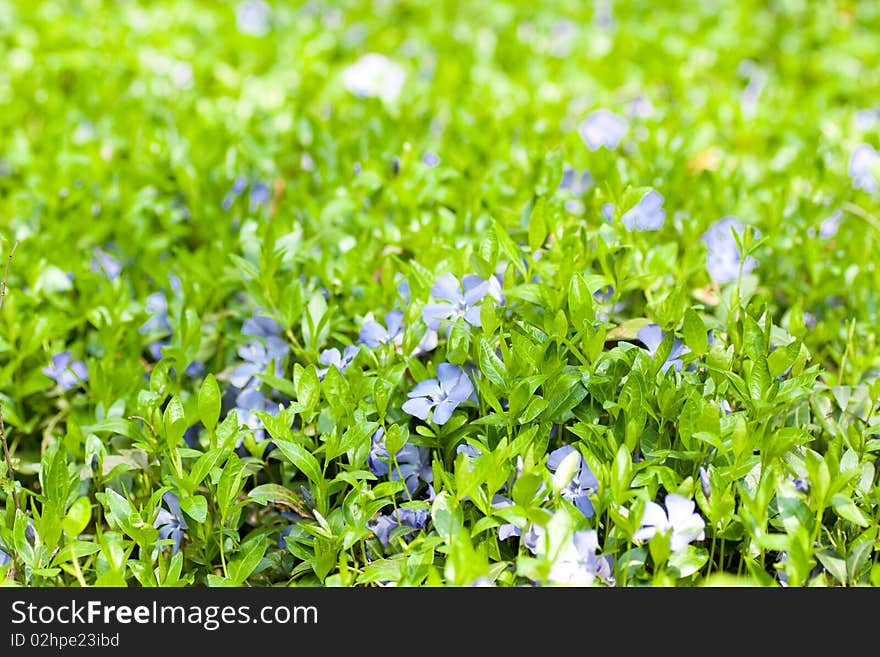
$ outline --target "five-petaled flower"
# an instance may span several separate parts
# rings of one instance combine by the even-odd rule
[[[867,143],[860,143],[854,149],[851,154],[848,165],[848,173],[852,181],[852,186],[856,189],[861,189],[869,193],[875,193],[880,187],[876,174],[880,169],[880,153]]]
[[[265,430],[261,420],[254,411],[263,411],[275,416],[279,411],[279,404],[269,399],[262,390],[252,387],[247,387],[236,396],[234,409],[236,413],[240,427],[246,427],[252,430],[256,442],[262,442],[265,437]],[[237,444],[241,444],[240,437]]]
[[[380,426],[372,435],[370,448],[368,454],[368,467],[375,476],[383,476],[388,475],[392,481],[403,480],[411,499],[422,480],[429,485],[433,482],[433,471],[431,467],[429,450],[422,446],[418,446],[408,443],[402,446],[396,454],[392,463],[385,444],[385,429]]]
[[[283,360],[289,349],[288,345],[280,336],[280,330],[276,322],[271,318],[258,315],[258,310],[255,310],[252,318],[247,319],[243,325],[242,334],[262,338],[265,343],[255,339],[240,347],[238,351],[239,356],[246,362],[240,365],[233,371],[230,381],[235,387],[242,389],[249,387],[255,376],[264,373],[269,364],[274,361],[274,375],[279,377],[283,375]]]
[[[640,527],[633,535],[634,540],[641,541],[649,540],[658,532],[662,534],[670,532],[670,549],[674,552],[679,552],[694,540],[701,540],[705,538],[705,522],[699,514],[694,512],[695,506],[694,501],[677,494],[667,494],[665,498],[665,509],[655,502],[649,501],[645,508]]]
[[[407,395],[409,399],[403,404],[402,409],[406,412],[423,420],[427,420],[429,412],[433,409],[432,421],[439,426],[447,422],[458,405],[470,398],[474,391],[473,385],[467,375],[459,366],[445,362],[437,365],[437,378],[428,379],[417,384]]]
[[[604,146],[610,150],[615,149],[628,130],[629,125],[625,119],[606,109],[598,109],[587,116],[578,128],[579,135],[590,150],[595,151]]]
[[[759,263],[751,256],[747,256],[743,262],[740,251],[732,231],[742,234],[745,229],[739,219],[733,216],[726,216],[716,222],[703,234],[702,239],[707,248],[707,269],[712,280],[719,284],[734,281],[738,279],[741,267],[743,274],[751,272]],[[760,237],[760,232],[755,229],[755,235]]]
[[[589,495],[598,490],[598,479],[576,448],[570,445],[563,445],[549,454],[547,460],[546,465],[552,472],[556,472],[563,460],[573,453],[578,453],[578,464],[573,476],[565,488],[561,489],[560,496],[569,501],[587,518],[592,517],[594,513],[594,508]]]
[[[319,363],[328,367],[318,369],[317,373],[320,380],[323,380],[330,366],[335,366],[340,372],[344,372],[345,370],[355,357],[359,351],[358,345],[347,345],[341,353],[338,348],[331,348],[322,351],[319,357]]]
[[[666,213],[663,207],[664,197],[655,190],[650,190],[640,199],[636,205],[628,210],[621,216],[621,220],[629,231],[659,230],[663,225]]]
[[[437,280],[430,290],[432,296],[443,301],[443,303],[429,303],[422,308],[422,317],[429,329],[437,330],[445,319],[448,323],[448,332],[451,331],[452,323],[463,317],[471,326],[481,327],[481,303],[488,294],[499,302],[501,298],[500,284],[494,276],[487,280],[472,274],[463,275],[461,282],[451,273],[445,273]]]
[[[384,327],[374,320],[368,320],[362,327],[359,334],[359,341],[369,347],[374,348],[402,341],[403,333],[403,312],[398,310],[394,310],[387,313],[384,318],[385,322]]]
[[[158,514],[153,524],[154,527],[159,529],[158,540],[173,540],[172,555],[178,552],[184,532],[189,528],[182,514],[178,499],[172,492],[168,491],[163,494],[163,499],[169,510],[160,507]]]
[[[80,382],[88,380],[88,374],[84,363],[80,360],[72,360],[72,356],[70,352],[65,350],[56,354],[51,357],[51,365],[42,368],[42,372],[55,380],[62,390],[68,390],[80,384]]]
[[[570,539],[566,541],[556,554],[548,576],[549,582],[554,585],[575,586],[591,586],[594,582],[600,564],[596,554],[598,547],[598,535],[594,529],[575,531]]]
[[[90,263],[91,272],[103,274],[108,280],[113,281],[117,279],[121,272],[122,266],[118,259],[99,248],[95,246]]]
[[[637,333],[637,339],[643,343],[647,348],[649,355],[653,358],[656,352],[666,335],[657,324],[653,323],[641,328]],[[682,356],[690,352],[690,350],[678,337],[674,337],[672,347],[669,354],[660,369],[664,374],[670,367],[674,367],[675,371],[680,371],[683,365]]]
[[[382,514],[367,522],[367,526],[376,536],[385,548],[389,546],[391,532],[398,527],[408,527],[414,530],[404,534],[404,539],[409,540],[416,534],[417,530],[424,529],[430,514],[427,509],[412,509],[405,507],[401,507],[388,514]]]

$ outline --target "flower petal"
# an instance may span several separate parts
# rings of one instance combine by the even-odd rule
[[[434,406],[434,403],[423,397],[410,399],[402,405],[402,410],[422,420],[427,420],[430,409]]]
[[[445,273],[435,282],[430,291],[432,296],[455,304],[463,302],[463,297],[458,279],[452,273]]]

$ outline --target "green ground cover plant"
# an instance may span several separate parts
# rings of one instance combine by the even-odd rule
[[[880,586],[878,455],[880,448],[880,269],[880,3],[845,1],[584,2],[550,1],[137,2],[0,0],[0,245],[5,273],[0,315],[0,431],[0,580],[30,587],[122,586]]]

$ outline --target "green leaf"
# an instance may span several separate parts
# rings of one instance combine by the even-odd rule
[[[163,414],[163,422],[165,433],[166,442],[170,450],[178,447],[186,430],[186,424],[185,411],[179,395],[174,395],[170,400]]]
[[[201,523],[205,522],[207,515],[207,501],[205,497],[201,495],[194,495],[180,500],[181,509],[188,515],[197,522]]]
[[[685,312],[684,321],[682,332],[685,343],[696,356],[700,356],[708,351],[708,338],[707,329],[703,321],[697,312],[691,308],[687,308]]]
[[[294,465],[316,486],[320,486],[324,481],[320,465],[316,457],[300,445],[290,441],[275,439],[275,444],[285,457]]]
[[[216,379],[212,373],[208,373],[203,381],[199,391],[198,402],[199,417],[204,426],[211,432],[218,422],[221,410],[221,394]]]
[[[262,559],[268,546],[267,542],[264,537],[260,536],[252,540],[246,540],[242,545],[237,555],[229,564],[227,570],[230,580],[237,586],[241,586],[245,581],[253,572]]]
[[[306,517],[311,517],[311,513],[308,509],[308,503],[302,496],[298,495],[286,487],[276,484],[262,484],[250,490],[248,494],[250,498],[263,505],[270,504],[277,504],[287,506],[300,515]]]
[[[478,360],[480,368],[483,373],[490,381],[503,390],[507,390],[506,378],[507,372],[504,362],[497,355],[495,349],[494,342],[487,338],[483,337],[480,341],[478,349]]]
[[[91,521],[91,505],[88,497],[84,496],[79,498],[72,504],[65,517],[62,524],[65,532],[71,537],[76,537],[81,534]]]
[[[837,515],[861,527],[865,528],[869,526],[869,522],[851,499],[845,495],[839,493],[832,496],[831,501],[832,506]]]

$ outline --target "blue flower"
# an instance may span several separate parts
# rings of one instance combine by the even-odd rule
[[[598,109],[587,116],[578,128],[579,135],[590,150],[595,151],[604,146],[610,150],[615,149],[628,130],[628,122],[623,118],[606,109]]]
[[[417,489],[421,480],[430,485],[433,481],[433,471],[431,467],[429,450],[422,446],[413,445],[408,443],[402,446],[395,456],[396,465],[390,462],[390,457],[385,445],[385,429],[380,426],[373,434],[367,460],[370,471],[377,476],[390,475],[391,482],[403,479],[410,497],[412,497]]]
[[[12,562],[12,557],[0,547],[0,568],[5,566]]]
[[[264,36],[269,32],[271,11],[269,6],[261,0],[243,0],[236,6],[236,26],[239,32],[246,35],[258,37]]]
[[[344,372],[347,367],[359,352],[359,348],[355,345],[347,345],[342,353],[336,348],[327,349],[321,352],[318,363],[329,366],[327,368],[321,368],[316,371],[320,380],[323,380],[330,365],[335,366],[340,372]]]
[[[622,215],[621,220],[629,231],[636,230],[640,231],[649,230],[659,230],[663,225],[666,213],[663,207],[664,198],[658,191],[651,190],[641,198],[637,204]]]
[[[119,261],[108,253],[97,247],[93,248],[93,255],[90,261],[90,267],[92,272],[97,273],[101,273],[110,281],[114,281],[119,277],[122,267]]]
[[[254,411],[264,411],[274,416],[279,412],[279,404],[269,399],[261,390],[251,387],[247,387],[236,396],[234,409],[236,412],[240,427],[246,427],[252,430],[256,442],[262,442],[265,437],[265,430],[261,421]]]
[[[62,390],[68,390],[79,385],[83,381],[88,381],[88,375],[84,362],[79,360],[73,361],[71,353],[65,350],[56,354],[51,357],[51,365],[44,367],[41,371],[48,376],[55,380]]]
[[[259,206],[268,204],[271,196],[269,187],[265,184],[258,181],[251,186],[249,193],[249,207],[252,212],[256,210]]]
[[[230,190],[224,197],[222,204],[222,208],[227,211],[231,208],[232,204],[237,196],[243,192],[247,185],[247,178],[240,174],[234,181]]]
[[[674,552],[679,552],[694,540],[703,540],[705,536],[704,528],[706,523],[699,514],[694,512],[695,506],[694,501],[677,494],[667,494],[665,498],[665,509],[655,502],[649,501],[645,508],[640,527],[633,535],[633,539],[637,541],[644,541],[649,540],[658,532],[662,534],[670,532],[670,549]]]
[[[599,561],[596,554],[598,547],[598,535],[594,529],[575,531],[570,539],[566,541],[556,554],[547,579],[551,584],[561,586],[592,586],[599,569]]]
[[[701,489],[707,500],[711,497],[711,485],[710,478],[708,472],[704,466],[700,466],[698,472]]]
[[[852,180],[852,186],[856,189],[862,189],[866,192],[873,193],[878,190],[878,181],[875,173],[880,167],[880,155],[870,144],[860,143],[854,149],[851,154],[848,165],[848,173]]]
[[[653,358],[655,354],[666,334],[660,330],[659,325],[653,323],[645,326],[637,332],[637,339],[641,341],[647,348],[649,355]],[[683,364],[681,357],[691,351],[679,338],[674,337],[672,348],[660,370],[664,373],[671,367],[674,367],[676,371],[680,371]]]
[[[513,536],[521,536],[521,531],[515,524],[507,522],[498,527],[498,536],[499,540],[505,540]],[[505,496],[496,493],[493,497],[491,506],[494,508],[506,508],[514,505],[514,502]]]
[[[593,178],[589,170],[585,169],[579,174],[573,167],[565,166],[563,170],[563,175],[559,186],[559,190],[569,192],[575,196],[580,197],[593,186],[594,182]]]
[[[170,539],[173,541],[172,554],[176,554],[179,549],[183,534],[188,528],[187,524],[182,514],[177,497],[172,492],[168,491],[163,494],[163,499],[169,510],[160,507],[157,517],[152,525],[159,530],[158,540],[165,540]]]
[[[280,330],[277,323],[272,318],[260,316],[255,309],[253,317],[246,320],[243,325],[242,334],[262,338],[263,342],[257,339],[252,340],[238,349],[238,354],[245,362],[237,367],[233,372],[230,381],[237,388],[244,389],[252,382],[253,378],[265,372],[269,364],[274,361],[274,375],[279,377],[283,376],[283,360],[289,349],[288,344],[279,336]]]
[[[169,323],[167,301],[165,295],[159,291],[148,296],[145,303],[145,310],[151,317],[140,326],[139,332],[143,334],[153,331],[171,331],[171,327]]]
[[[440,162],[439,156],[432,152],[426,152],[423,157],[422,161],[427,167],[432,168],[436,167]]]
[[[810,490],[810,485],[809,481],[803,478],[796,478],[792,481],[796,490],[803,494],[808,494]]]
[[[589,496],[598,490],[598,480],[578,450],[570,445],[563,445],[549,454],[546,465],[554,473],[564,459],[574,452],[579,454],[578,466],[572,479],[560,493],[563,498],[571,502],[585,517],[589,518],[594,515],[594,508]]]
[[[398,527],[411,527],[414,531],[404,534],[405,540],[411,540],[418,530],[425,528],[429,517],[428,509],[412,509],[401,507],[389,514],[384,514],[368,521],[367,526],[376,536],[385,548],[389,547],[391,531]]]
[[[385,316],[385,327],[373,320],[367,321],[362,327],[359,334],[359,342],[366,344],[368,347],[375,348],[402,340],[403,332],[403,313],[398,310],[389,311]]]
[[[742,234],[745,230],[743,225],[735,216],[726,216],[713,224],[702,236],[702,241],[707,245],[707,269],[712,280],[719,284],[737,280],[741,266],[744,274],[751,272],[759,263],[752,257],[748,255],[742,263],[741,253],[734,237],[732,231]],[[755,235],[759,236],[761,232],[755,231]]]
[[[438,425],[443,425],[449,420],[453,412],[458,405],[470,398],[474,391],[473,385],[467,375],[459,366],[448,363],[442,363],[437,366],[437,378],[428,379],[417,384],[407,395],[409,399],[403,404],[402,409],[406,412],[422,420],[427,420],[429,412],[433,409],[432,421]]]
[[[831,216],[823,220],[820,226],[819,235],[821,239],[830,239],[836,236],[839,229],[840,222],[842,217],[842,213],[840,210],[836,210]]]
[[[481,303],[487,294],[500,301],[500,285],[495,277],[485,280],[473,274],[464,275],[461,282],[452,274],[447,272],[437,280],[430,290],[431,296],[442,300],[446,303],[429,303],[422,308],[422,317],[429,329],[438,330],[443,319],[452,322],[463,317],[471,326],[481,327]],[[451,331],[451,322],[448,327]]]

